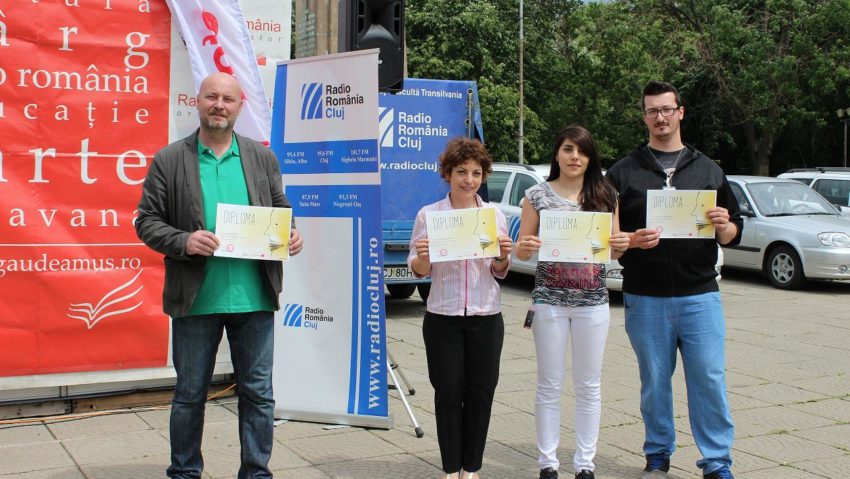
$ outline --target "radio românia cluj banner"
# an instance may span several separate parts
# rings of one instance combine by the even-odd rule
[[[287,277],[281,297],[282,307],[276,318],[274,387],[277,417],[373,427],[390,427],[386,378],[387,372],[382,236],[381,231],[381,194],[378,141],[378,49],[291,60],[278,66],[271,144],[279,159],[297,224],[305,238],[319,238],[285,269]]]
[[[133,226],[142,183],[156,150],[193,131],[198,125],[190,61],[164,0],[0,0],[0,155],[0,345],[0,376],[25,376],[45,374],[163,367],[168,364],[169,319],[162,313],[163,259],[138,241]],[[268,97],[272,96],[276,61],[288,58],[290,43],[290,3],[271,0],[242,0],[243,11]],[[215,55],[218,45],[208,41],[200,47],[201,53]]]

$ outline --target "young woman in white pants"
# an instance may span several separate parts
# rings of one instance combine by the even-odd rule
[[[594,479],[594,459],[598,437],[601,407],[601,370],[610,317],[604,263],[538,261],[532,296],[535,312],[532,328],[537,354],[537,386],[535,410],[539,455],[540,479],[557,479],[560,464],[556,452],[560,439],[560,402],[565,374],[567,349],[571,346],[574,391],[576,399],[576,450],[573,462],[576,479]],[[602,166],[590,132],[581,126],[571,125],[562,130],[555,139],[549,180],[526,190],[523,204],[519,237],[516,249],[517,257],[526,261],[543,245],[538,235],[541,210],[604,212],[612,214],[612,232],[608,243],[613,258],[619,258],[629,245],[628,234],[619,232],[616,191],[602,174]]]

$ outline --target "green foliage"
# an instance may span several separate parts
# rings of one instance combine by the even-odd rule
[[[547,162],[553,136],[566,124],[582,123],[593,131],[605,163],[609,165],[646,138],[640,114],[640,91],[650,79],[666,80],[680,87],[686,108],[684,138],[720,162],[728,172],[775,174],[797,165],[840,165],[842,144],[841,127],[834,110],[850,107],[850,0],[731,0],[707,2],[695,0],[624,0],[589,4],[576,0],[530,0],[524,2],[524,148],[526,161]],[[487,146],[496,160],[517,161],[519,118],[519,1],[513,0],[408,0],[406,25],[409,76],[425,78],[478,80]]]

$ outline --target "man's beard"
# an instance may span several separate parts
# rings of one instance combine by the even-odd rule
[[[656,132],[655,135],[658,139],[665,140],[671,137],[675,134],[676,130],[672,128],[669,122],[661,125],[656,125],[656,129],[659,127],[667,127],[667,130],[664,132]]]
[[[219,119],[213,120],[208,117],[203,120],[204,125],[208,130],[216,132],[226,132],[233,126],[229,119]]]

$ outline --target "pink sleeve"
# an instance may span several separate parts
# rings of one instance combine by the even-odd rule
[[[426,277],[426,276],[417,274],[412,267],[412,262],[416,255],[416,250],[415,243],[420,239],[427,238],[427,232],[425,218],[425,208],[422,208],[417,214],[414,224],[409,247],[409,253],[407,259],[407,264],[411,272],[415,277],[420,278]]]

